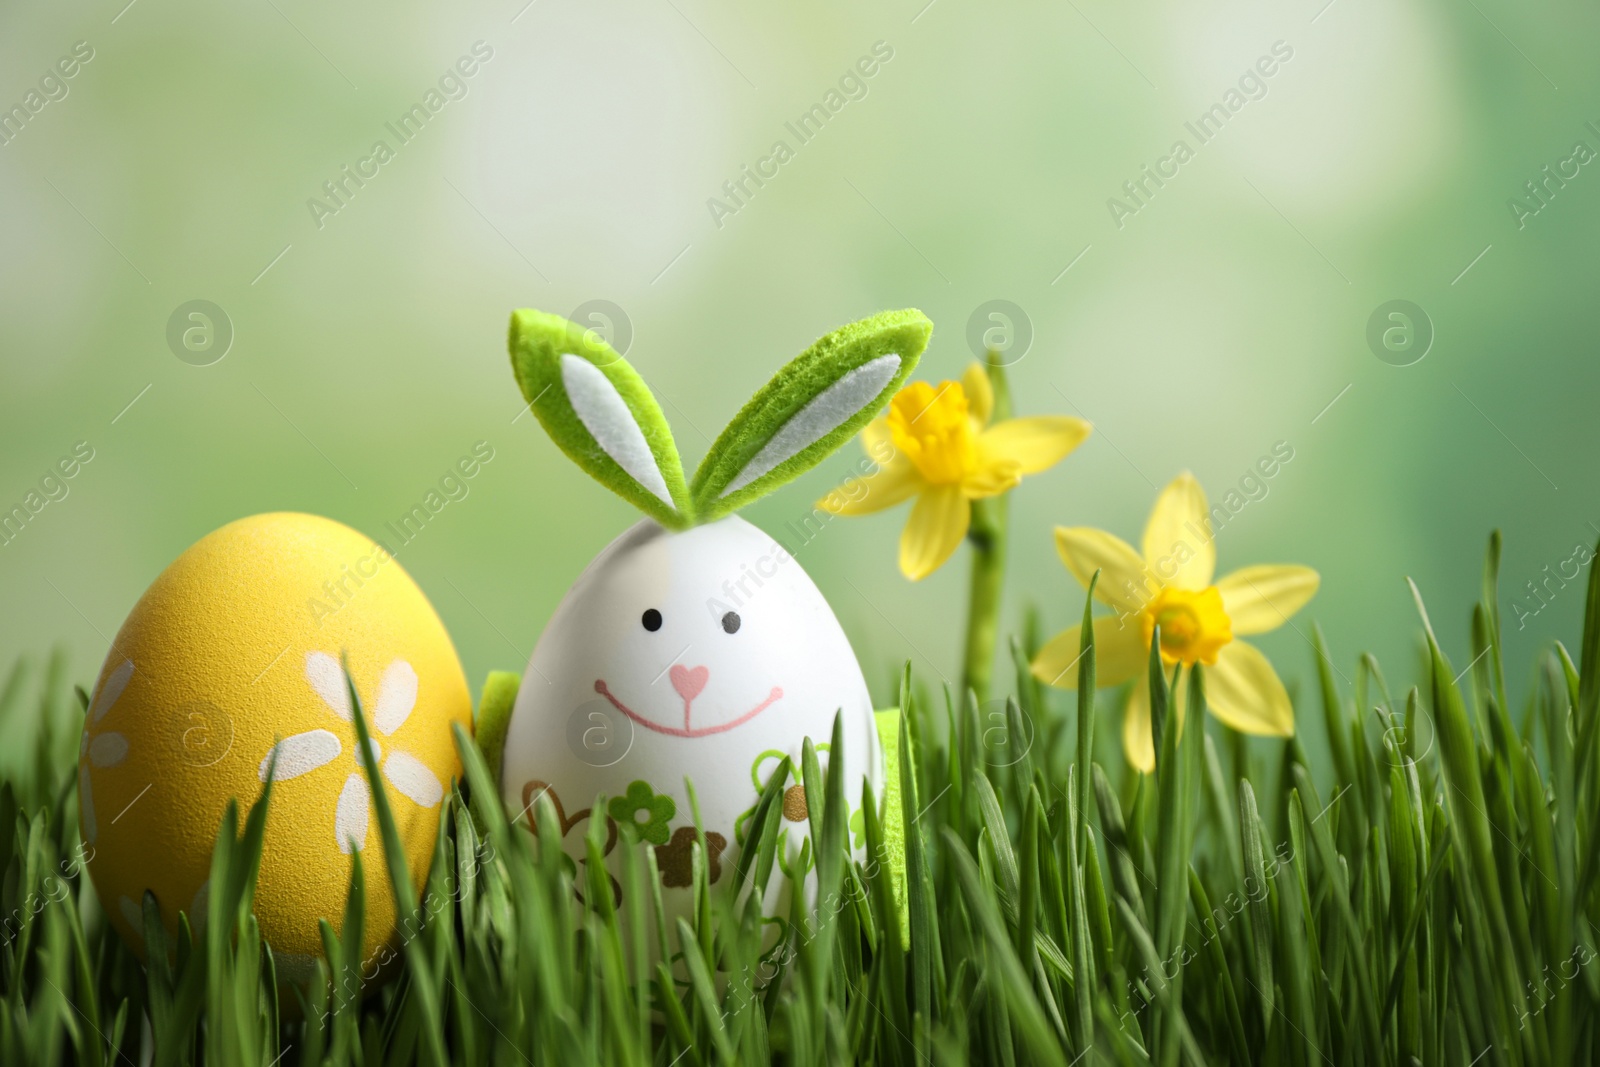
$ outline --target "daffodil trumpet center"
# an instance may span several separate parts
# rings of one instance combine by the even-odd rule
[[[894,447],[912,462],[925,482],[932,485],[960,485],[977,464],[974,430],[967,397],[960,383],[942,380],[937,387],[919,381],[899,391],[891,402],[888,422]]]
[[[1146,648],[1159,626],[1160,653],[1167,664],[1182,663],[1190,667],[1198,663],[1210,666],[1215,664],[1220,650],[1233,639],[1230,619],[1226,613],[1219,590],[1213,585],[1197,591],[1166,586],[1160,589],[1143,611],[1142,622]]]

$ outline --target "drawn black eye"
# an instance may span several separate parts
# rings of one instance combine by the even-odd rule
[[[654,632],[659,630],[662,624],[663,619],[661,614],[657,609],[651,608],[644,612],[641,620],[644,627],[647,631]]]
[[[726,633],[731,634],[736,633],[739,629],[741,625],[741,620],[739,615],[735,612],[729,611],[722,616],[721,621],[722,627]]]

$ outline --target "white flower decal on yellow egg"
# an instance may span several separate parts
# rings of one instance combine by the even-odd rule
[[[327,729],[316,729],[290,736],[277,743],[262,760],[257,773],[265,783],[275,752],[278,760],[272,778],[277,781],[295,778],[328,765],[343,754],[341,738]],[[405,723],[417,702],[418,680],[413,666],[404,659],[394,659],[382,673],[370,721],[376,732],[387,739]],[[334,833],[340,851],[347,854],[364,846],[370,815],[370,789],[357,753],[351,753],[356,768],[348,774],[335,806]],[[443,797],[443,786],[429,766],[407,752],[395,750],[385,758],[377,736],[370,739],[374,761],[380,763],[385,777],[395,789],[422,807],[435,807]],[[348,723],[352,720],[352,709],[344,672],[337,658],[323,651],[307,653],[305,670],[308,683],[332,712]]]
[[[97,694],[90,708],[80,747],[80,760],[87,755],[87,762],[80,762],[80,805],[86,841],[95,844],[98,833],[98,824],[92,796],[90,769],[115,767],[125,760],[130,744],[123,734],[112,731],[94,732],[123,692],[134,672],[132,660],[124,660],[107,678]]]

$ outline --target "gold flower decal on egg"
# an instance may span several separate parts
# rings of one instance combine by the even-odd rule
[[[80,807],[85,838],[91,845],[96,843],[98,826],[91,785],[91,770],[115,767],[126,759],[130,745],[125,735],[113,730],[96,730],[122,694],[135,671],[132,660],[124,660],[108,677],[96,695],[88,713],[80,749]]]
[[[699,839],[694,826],[680,826],[673,832],[669,841],[654,848],[663,885],[667,887],[684,888],[693,886],[693,848]],[[704,835],[706,849],[707,879],[711,885],[719,881],[722,871],[720,858],[728,843],[721,833],[707,831]]]
[[[328,729],[316,729],[286,737],[271,748],[260,763],[259,776],[265,783],[275,753],[278,759],[272,774],[275,781],[295,778],[333,763],[344,752],[340,737]],[[418,682],[415,670],[405,659],[395,659],[383,670],[370,722],[377,734],[388,739],[407,721],[416,703]],[[340,851],[346,854],[364,847],[370,817],[370,789],[358,753],[352,752],[353,769],[348,773],[334,810],[334,835]],[[378,736],[370,737],[374,761],[381,765],[385,778],[399,792],[424,808],[435,807],[443,797],[443,784],[425,763],[405,751],[393,750],[385,758]],[[348,684],[338,659],[322,651],[308,652],[305,670],[308,683],[331,711],[347,723],[353,720]]]

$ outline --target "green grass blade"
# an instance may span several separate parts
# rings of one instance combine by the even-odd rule
[[[1029,1049],[1032,1062],[1067,1067],[1067,1060],[1039,1002],[1033,994],[1028,976],[1014,950],[993,897],[986,889],[977,867],[960,838],[947,827],[944,831],[945,848],[954,866],[968,904],[975,914],[990,959],[998,969],[997,981],[1010,1015],[1018,1021],[1021,1031],[1020,1037]]]
[[[1270,876],[1266,869],[1265,856],[1266,833],[1258,812],[1254,791],[1249,781],[1241,777],[1238,788],[1239,812],[1244,861],[1244,890],[1251,931],[1249,957],[1253,973],[1251,984],[1260,1001],[1262,1019],[1270,1024],[1274,1016],[1275,999],[1273,919],[1267,901]]]
[[[419,917],[421,913],[385,784],[373,750],[363,705],[346,661],[343,666],[357,740],[358,755],[369,785],[397,916],[404,922],[407,917]],[[441,1017],[441,997],[436,978],[430,968],[421,943],[416,938],[405,941],[402,952],[412,982],[411,992],[418,1000],[417,1012],[431,1062],[439,1067],[448,1065]]]

